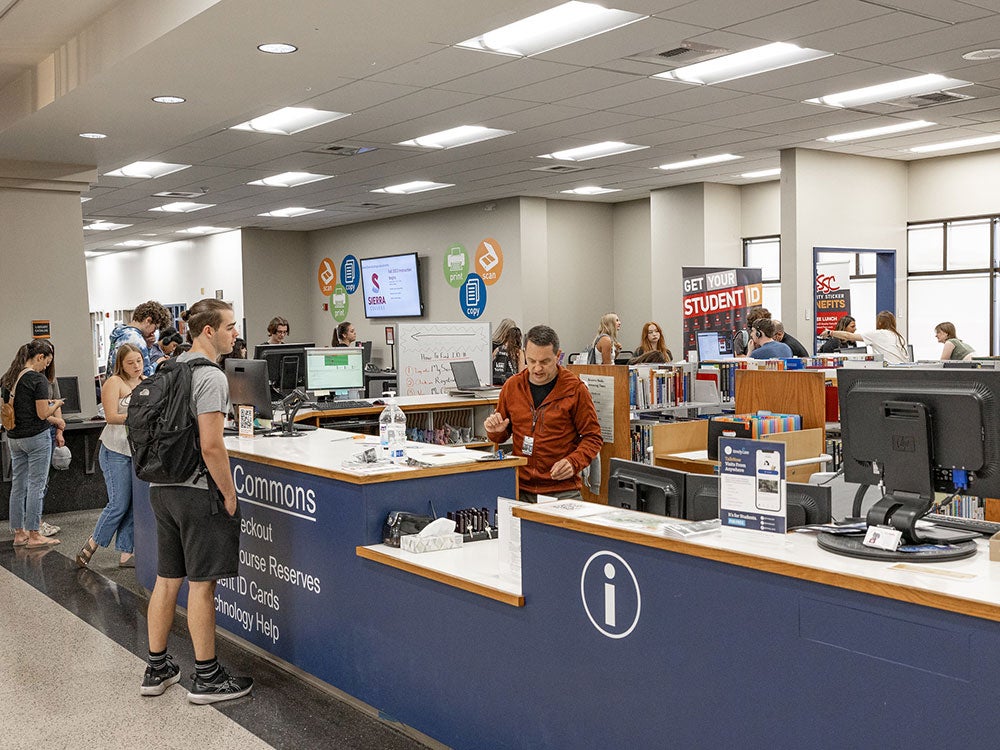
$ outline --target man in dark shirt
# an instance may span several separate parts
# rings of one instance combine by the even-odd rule
[[[774,339],[789,346],[794,357],[806,357],[811,356],[802,343],[786,332],[780,319],[773,321],[775,331],[774,335]]]

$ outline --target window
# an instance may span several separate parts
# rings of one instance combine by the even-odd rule
[[[771,311],[773,317],[780,318],[781,304],[780,247],[780,236],[771,236],[756,238],[744,238],[743,243],[744,267],[760,268],[762,272],[762,306]]]

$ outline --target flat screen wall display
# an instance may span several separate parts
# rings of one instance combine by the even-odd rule
[[[419,262],[416,252],[398,255],[360,259],[362,288],[366,318],[401,318],[422,316],[423,312],[419,281]]]

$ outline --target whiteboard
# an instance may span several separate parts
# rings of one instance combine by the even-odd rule
[[[492,352],[491,327],[489,322],[457,322],[453,323],[397,323],[396,338],[398,349],[397,377],[400,395],[425,395],[443,393],[456,386],[449,362],[457,360],[473,360],[481,382],[491,383],[491,366]]]

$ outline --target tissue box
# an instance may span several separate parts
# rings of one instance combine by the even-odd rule
[[[1000,532],[992,536],[989,541],[989,559],[992,561],[1000,561]]]
[[[452,533],[436,536],[423,537],[417,534],[411,534],[400,537],[400,547],[404,552],[419,553],[444,550],[460,547],[463,542],[462,535],[457,533]]]

